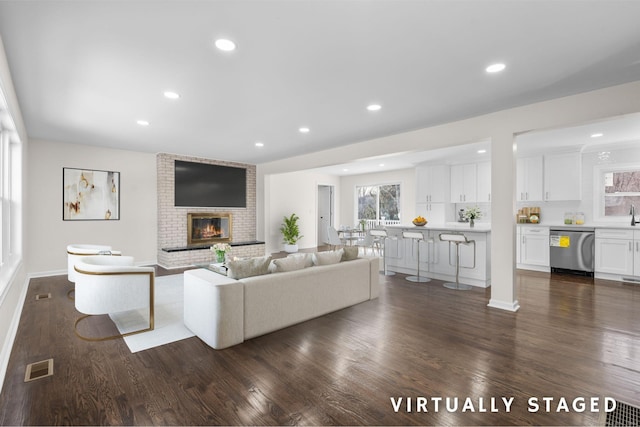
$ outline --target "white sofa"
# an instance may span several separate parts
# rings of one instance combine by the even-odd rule
[[[341,262],[337,264],[312,266],[301,270],[274,273],[235,280],[205,269],[188,270],[184,274],[184,325],[212,348],[221,349],[241,343],[246,340],[378,297],[379,293],[379,271],[378,258],[359,258],[354,260]]]

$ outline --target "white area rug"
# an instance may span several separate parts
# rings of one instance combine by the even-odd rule
[[[155,330],[130,336],[124,338],[125,342],[133,353],[188,338],[195,335],[184,326],[183,319],[183,274],[155,277]],[[121,333],[142,329],[148,327],[148,309],[144,309],[111,314],[110,316]]]

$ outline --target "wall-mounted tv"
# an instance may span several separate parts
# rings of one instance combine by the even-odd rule
[[[246,208],[246,169],[242,168],[202,163],[175,160],[175,207],[235,207]]]

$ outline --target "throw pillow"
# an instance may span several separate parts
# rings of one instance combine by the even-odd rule
[[[275,265],[275,272],[282,272],[300,270],[305,268],[305,259],[302,257],[288,257],[286,258],[282,258],[273,260],[273,264]]]
[[[229,261],[227,264],[228,269],[227,274],[228,278],[237,279],[267,274],[269,271],[269,265],[271,261],[271,256],[265,256],[263,257],[257,257],[253,258]]]
[[[335,251],[330,251],[318,252],[313,254],[313,260],[315,265],[326,265],[335,264],[339,263],[344,253],[343,248]]]
[[[348,261],[352,260],[357,259],[359,250],[360,249],[356,246],[347,246],[343,248],[344,251],[342,256],[341,261]]]
[[[288,257],[295,258],[300,258],[304,260],[304,268],[306,268],[310,267],[314,265],[312,253],[294,253],[296,254],[292,254],[288,255]]]

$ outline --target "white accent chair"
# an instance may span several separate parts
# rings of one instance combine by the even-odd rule
[[[338,233],[336,229],[332,226],[328,226],[327,229],[328,240],[327,244],[331,247],[332,250],[336,248],[338,246],[344,246],[344,241],[340,238]]]
[[[75,323],[75,334],[82,339],[92,341],[102,341],[136,334],[149,331],[154,329],[154,287],[155,269],[151,267],[139,267],[133,265],[134,261],[133,257],[127,256],[110,257],[106,256],[84,256],[75,264],[76,284],[75,306],[77,310],[85,315],[77,319]],[[100,315],[142,309],[149,308],[149,326],[143,329],[121,334],[104,337],[87,337],[79,333],[77,327],[80,321],[94,315]]]
[[[113,255],[112,247],[107,245],[81,244],[71,244],[67,246],[68,262],[68,280],[75,283],[76,279],[76,273],[74,269],[75,263],[83,257],[103,254],[108,255]],[[120,252],[116,253],[120,255]]]

